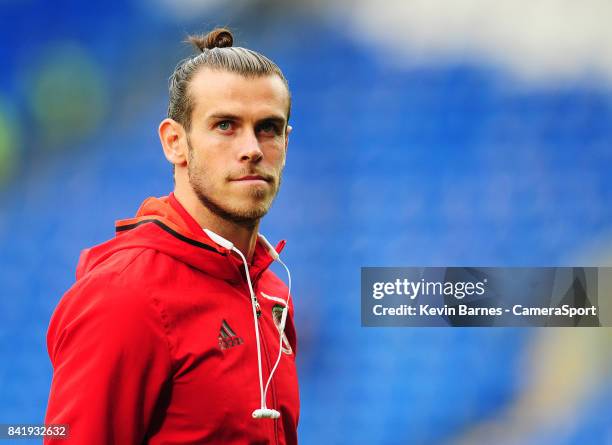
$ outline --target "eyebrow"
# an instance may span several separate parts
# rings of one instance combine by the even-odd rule
[[[241,120],[238,116],[227,113],[219,113],[215,114],[209,115],[207,119],[212,120],[220,119],[235,120]]]
[[[211,115],[206,119],[211,120],[229,120],[238,121],[243,120],[239,116],[229,113],[216,113]],[[277,115],[272,115],[258,120],[257,123],[268,122],[272,122],[276,123],[280,125],[285,125],[287,122],[285,118]]]

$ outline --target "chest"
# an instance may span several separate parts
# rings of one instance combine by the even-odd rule
[[[160,422],[159,437],[170,430],[191,431],[194,438],[183,438],[195,442],[210,438],[232,444],[237,437],[241,443],[286,443],[287,432],[296,429],[299,409],[299,401],[295,361],[296,337],[292,314],[287,319],[285,334],[281,337],[279,327],[283,304],[287,297],[285,286],[260,280],[254,286],[261,312],[257,319],[260,339],[262,375],[264,386],[280,353],[280,360],[267,392],[266,405],[281,411],[281,419],[252,419],[251,412],[260,406],[260,393],[257,346],[254,320],[248,287],[202,277],[191,278],[189,286],[183,286],[183,293],[160,296],[162,315],[165,319],[171,353],[174,362],[172,378],[162,399],[163,418]]]

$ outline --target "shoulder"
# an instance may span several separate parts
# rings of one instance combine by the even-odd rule
[[[155,288],[167,283],[167,276],[183,266],[183,264],[175,258],[152,247],[135,247],[122,248],[114,252],[95,264],[91,269],[79,274],[73,288],[84,291],[94,289],[99,285],[113,285],[142,294],[147,289]]]
[[[117,338],[119,342],[129,338],[132,342],[149,341],[154,337],[165,337],[165,327],[158,308],[152,297],[148,269],[149,265],[155,263],[156,251],[148,248],[133,248],[117,253],[87,273],[72,286],[61,298],[51,318],[48,334],[49,353],[53,355],[53,351],[62,341],[63,337],[72,336],[105,339]]]
[[[280,290],[287,290],[287,286],[284,281],[279,278],[272,270],[268,269],[262,274],[261,279],[262,283],[265,283],[266,287],[278,288]]]
[[[79,300],[86,300],[90,303],[103,303],[111,307],[115,304],[122,304],[128,308],[131,302],[140,301],[143,294],[144,277],[146,277],[145,268],[155,253],[152,249],[144,248],[131,248],[116,252],[82,275],[66,293],[61,300],[59,306]],[[131,298],[126,300],[125,296],[130,294]]]
[[[87,304],[103,304],[107,311],[116,310],[123,312],[128,312],[141,309],[143,305],[150,305],[153,298],[163,288],[174,282],[169,278],[185,265],[171,256],[150,247],[133,247],[123,249],[110,255],[80,277],[62,298],[58,306],[76,304],[80,306]]]

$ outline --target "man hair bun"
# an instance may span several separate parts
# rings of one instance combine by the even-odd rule
[[[230,30],[226,28],[216,28],[207,34],[197,35],[192,35],[188,36],[187,41],[192,44],[202,52],[207,49],[230,47],[233,45],[233,36]]]

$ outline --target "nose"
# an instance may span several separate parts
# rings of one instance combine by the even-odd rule
[[[239,151],[239,155],[240,161],[249,162],[259,162],[263,157],[263,153],[259,145],[259,141],[255,135],[250,133],[244,137],[240,142],[240,147],[242,147]]]

